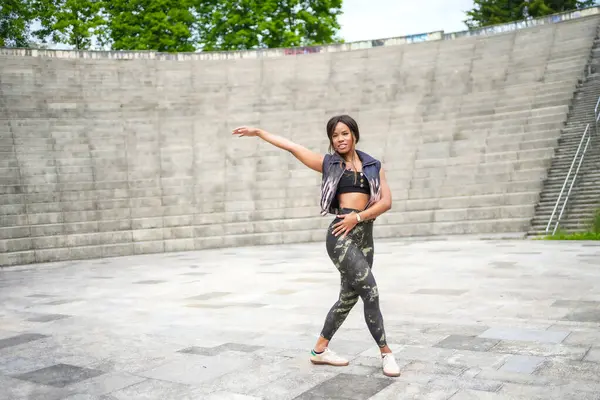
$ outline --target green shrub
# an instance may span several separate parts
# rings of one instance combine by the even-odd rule
[[[600,240],[600,233],[588,232],[577,232],[579,233],[561,234],[557,233],[554,235],[549,235],[544,237],[545,240]]]
[[[600,240],[600,208],[596,209],[594,215],[589,222],[588,227],[588,231],[585,232],[569,233],[563,230],[560,226],[557,230],[554,235],[549,235],[542,237],[542,239],[549,240]]]
[[[597,234],[600,234],[600,209],[597,209],[590,223],[590,231]]]

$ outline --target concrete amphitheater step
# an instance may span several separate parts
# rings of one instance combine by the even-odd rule
[[[379,219],[376,234],[381,237],[527,231],[555,152],[558,167],[575,143],[580,122],[561,132],[569,118],[584,118],[576,106],[592,103],[575,98],[593,45],[598,17],[521,30],[498,36],[289,58],[206,62],[198,70],[195,63],[153,60],[151,71],[140,61],[124,63],[108,60],[49,60],[43,66],[57,77],[38,86],[31,78],[41,71],[36,59],[1,56],[0,63],[16,84],[3,85],[2,100],[8,106],[0,110],[0,239],[0,265],[30,262],[231,246],[321,240],[331,219],[318,216],[319,178],[291,157],[254,140],[229,141],[229,124],[258,123],[314,149],[327,150],[323,132],[324,115],[348,109],[357,115],[368,151],[382,154],[394,197],[393,209]],[[225,168],[207,171],[205,166],[217,163]],[[73,81],[74,70],[85,80]],[[145,98],[136,95],[143,86]],[[330,99],[339,99],[332,108]]]
[[[155,216],[144,217],[132,213],[127,209],[117,209],[111,210],[114,220],[107,215],[102,216],[96,211],[28,214],[37,217],[26,226],[13,226],[0,228],[0,235],[3,239],[20,238],[38,238],[35,246],[42,248],[54,244],[56,240],[65,240],[70,236],[70,246],[88,245],[90,240],[127,240],[122,237],[110,239],[110,233],[133,229],[134,239],[141,235],[148,235],[154,239],[172,239],[190,236],[194,237],[210,234],[225,234],[246,229],[263,232],[276,228],[285,230],[294,224],[278,219],[286,217],[298,221],[304,220],[317,221],[321,218],[313,218],[318,212],[313,199],[308,197],[295,204],[289,204],[291,208],[279,208],[219,213],[198,214],[193,212],[187,215],[164,216],[159,207],[152,208]],[[485,190],[479,195],[477,188],[482,185],[468,185],[470,189],[459,191],[451,187],[439,189],[435,192],[427,191],[409,191],[403,194],[394,193],[394,209],[400,212],[395,218],[409,218],[412,213],[428,213],[447,214],[446,219],[451,219],[455,209],[461,210],[460,215],[467,209],[480,210],[479,214],[473,211],[474,215],[491,215],[493,210],[501,210],[504,206],[511,210],[521,210],[531,206],[523,203],[537,195],[535,191],[524,193],[518,185],[498,189],[492,194]],[[189,227],[177,225],[203,223],[203,232],[190,233]],[[27,220],[29,216],[14,214],[11,222],[18,224]],[[84,220],[79,222],[62,222],[65,218],[71,221]],[[93,235],[104,231],[107,235]],[[26,241],[12,243],[23,245]]]

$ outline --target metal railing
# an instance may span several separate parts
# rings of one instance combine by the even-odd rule
[[[600,119],[600,115],[598,111],[599,111],[600,105],[600,95],[599,97],[594,110],[595,118],[595,134],[598,135],[598,123]]]
[[[559,225],[560,220],[562,216],[569,198],[572,189],[575,182],[589,144],[591,139],[590,124],[588,124],[582,136],[578,147],[575,156],[574,156],[568,173],[563,184],[561,191],[558,197],[553,211],[546,228],[546,233],[547,235],[561,200],[573,168],[585,139],[587,138],[578,165],[562,206],[552,233],[554,235]],[[596,107],[596,114],[599,107],[600,99]],[[597,116],[596,120],[598,120]]]

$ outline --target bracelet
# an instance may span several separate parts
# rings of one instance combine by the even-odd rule
[[[361,222],[362,219],[361,218],[359,213],[356,213],[357,221],[360,222]]]

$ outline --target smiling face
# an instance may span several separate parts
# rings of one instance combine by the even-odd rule
[[[353,135],[350,129],[347,125],[342,122],[338,122],[334,130],[333,134],[331,138],[333,149],[341,155],[348,153],[354,150],[355,140]]]
[[[360,139],[360,135],[358,126],[355,120],[351,117],[347,115],[339,115],[331,118],[327,123],[326,130],[330,143],[330,147],[329,152],[334,151],[342,156],[354,153],[356,145]]]

